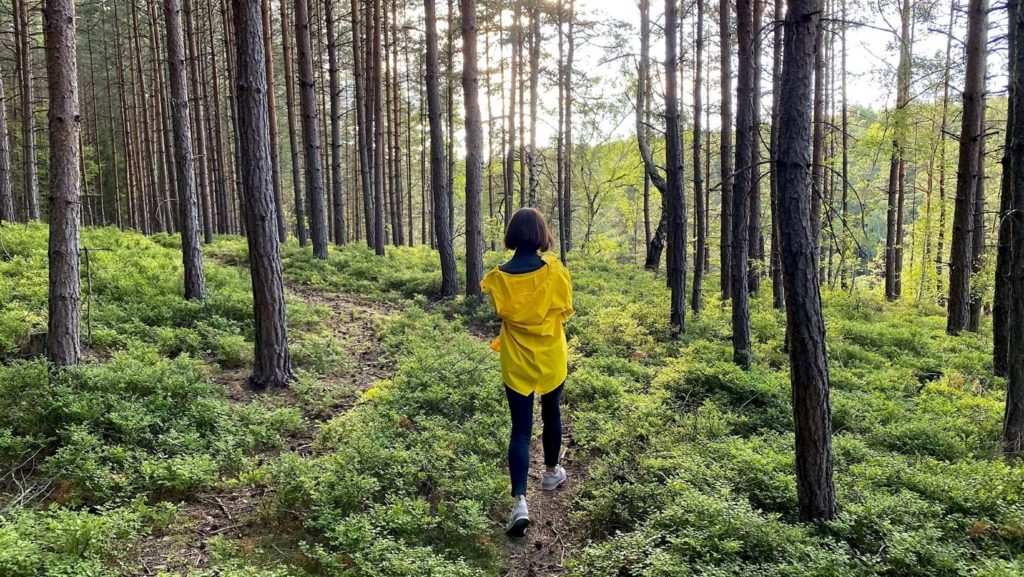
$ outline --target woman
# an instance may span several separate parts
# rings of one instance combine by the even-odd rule
[[[491,343],[491,348],[500,352],[502,375],[512,420],[508,457],[514,503],[505,528],[507,535],[522,537],[530,523],[526,500],[526,491],[533,418],[533,402],[535,394],[540,396],[543,427],[544,470],[542,481],[543,490],[555,490],[566,482],[566,473],[559,463],[562,431],[559,405],[567,370],[567,346],[563,323],[573,314],[571,281],[567,270],[555,256],[540,254],[549,251],[554,243],[551,233],[541,213],[532,207],[517,210],[510,220],[504,238],[505,248],[515,251],[511,259],[491,271],[481,282],[483,292],[488,293],[502,322],[500,335]]]

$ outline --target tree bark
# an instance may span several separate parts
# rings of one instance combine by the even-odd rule
[[[448,205],[451,196],[445,172],[446,166],[439,91],[438,43],[434,0],[425,0],[426,40],[426,95],[430,133],[430,167],[433,208],[434,232],[436,236],[442,274],[441,293],[442,297],[451,297],[457,293],[457,275],[453,244],[450,232]]]
[[[694,269],[691,307],[694,313],[699,314],[701,307],[701,293],[705,262],[705,251],[707,232],[705,226],[706,222],[704,200],[704,177],[702,169],[702,128],[701,124],[702,108],[703,59],[704,41],[704,0],[696,0],[696,12],[695,71],[693,87],[693,146],[694,200],[696,227],[696,241],[694,257]]]
[[[955,335],[968,328],[970,319],[971,281],[971,262],[973,250],[976,187],[978,183],[981,139],[983,130],[985,75],[985,55],[987,47],[987,0],[971,0],[968,4],[968,23],[966,53],[965,86],[963,93],[963,106],[950,259],[949,299],[947,306],[947,334]]]
[[[18,49],[19,66],[21,89],[21,109],[24,188],[26,215],[27,220],[40,220],[39,204],[39,184],[36,154],[35,119],[33,108],[33,88],[30,32],[29,28],[30,24],[27,0],[14,0],[14,17]]]
[[[193,162],[191,124],[186,69],[186,59],[181,19],[181,0],[164,0],[164,13],[167,38],[167,52],[170,88],[170,106],[173,127],[175,168],[177,173],[177,202],[182,243],[182,252],[184,272],[184,293],[187,300],[203,300],[205,296],[205,283],[200,244],[195,170]]]
[[[998,376],[1007,377],[1010,332],[1009,317],[1012,305],[1013,289],[1011,282],[1013,256],[1011,249],[1013,231],[1011,213],[1013,202],[1013,170],[1014,164],[1012,154],[1013,140],[1016,114],[1015,105],[1017,101],[1014,77],[1018,43],[1017,17],[1018,3],[1012,0],[1008,3],[1008,60],[1009,64],[1007,90],[1008,109],[1002,166],[996,271],[992,312],[993,324],[993,373]]]
[[[749,370],[752,357],[749,314],[748,260],[749,240],[748,216],[749,199],[752,183],[750,162],[753,143],[752,121],[753,95],[753,17],[751,0],[736,0],[736,17],[738,64],[736,99],[736,125],[735,166],[737,170],[734,182],[731,219],[732,237],[730,261],[731,272],[730,276],[733,358],[734,362],[745,370]]]
[[[280,162],[276,110],[276,94],[274,86],[272,28],[270,0],[261,0],[261,16],[263,23],[263,32],[264,50],[266,58],[266,74],[271,156],[272,178],[276,211],[278,236],[281,243],[285,242],[287,238],[287,225],[285,215],[280,169]]]
[[[360,186],[363,198],[363,214],[367,245],[373,249],[376,236],[374,229],[374,202],[370,169],[370,142],[367,121],[367,97],[365,70],[362,61],[362,47],[360,41],[361,34],[360,11],[357,0],[352,0],[350,13],[353,55],[353,70],[355,93],[356,133]]]
[[[462,80],[465,118],[466,146],[466,179],[465,188],[466,210],[466,296],[478,296],[482,293],[479,285],[483,275],[483,238],[481,208],[483,139],[478,90],[477,55],[477,39],[476,0],[460,0],[460,8],[462,39],[463,71]]]
[[[666,132],[666,179],[665,197],[668,244],[666,268],[670,292],[670,324],[677,333],[685,332],[687,244],[687,223],[683,173],[684,167],[678,103],[678,74],[677,47],[679,28],[678,6],[676,0],[665,0],[665,110]]]
[[[817,248],[810,221],[810,203],[811,181],[808,166],[811,141],[811,89],[815,43],[822,7],[821,0],[789,0],[785,22],[782,91],[779,96],[779,148],[776,168],[779,172],[779,221],[781,228],[781,247],[789,343],[790,371],[794,409],[797,491],[801,519],[809,521],[831,520],[836,514],[832,451],[828,369],[825,351],[825,329],[822,313],[817,261]]]
[[[755,294],[759,290],[764,256],[764,245],[761,226],[761,175],[760,168],[761,156],[760,119],[761,87],[761,30],[765,0],[753,0],[751,47],[752,61],[751,84],[751,124],[749,169],[750,181],[748,225],[748,293]]]
[[[249,257],[252,281],[255,327],[255,361],[249,384],[257,389],[286,386],[291,377],[283,280],[277,231],[270,155],[269,114],[267,107],[266,57],[264,50],[260,4],[249,0],[232,0],[236,36],[237,58],[237,97],[239,117],[239,143],[242,184],[245,194]]]
[[[1019,114],[1024,108],[1024,92],[1020,89],[1024,84],[1024,9],[1022,0],[1011,0],[1013,9],[1011,13],[1014,17],[1013,32],[1011,37],[1013,59],[1011,83],[1016,85],[1010,107],[1014,110],[1012,131],[1010,188],[1012,194],[1010,218],[1012,264],[1010,268],[1011,295],[1008,328],[1007,387],[1004,426],[1004,449],[1007,454],[1019,457],[1024,449],[1024,295],[1024,219],[1024,144],[1024,114]]]
[[[640,0],[639,4],[641,15],[641,50],[637,86],[636,132],[639,151],[644,165],[645,177],[659,191],[663,208],[659,223],[647,246],[647,253],[645,261],[645,269],[654,271],[658,269],[665,245],[666,221],[665,199],[667,183],[658,171],[651,152],[648,137],[648,127],[645,122],[650,117],[644,113],[649,110],[650,86],[650,0]]]
[[[730,0],[719,0],[720,82],[721,99],[720,114],[720,177],[721,201],[720,262],[721,269],[720,280],[723,301],[731,299],[732,271],[731,265],[733,238],[733,186],[732,179],[733,167],[732,126],[733,122],[732,109],[732,91],[730,9]]]
[[[286,92],[286,106],[294,204],[294,209],[296,221],[296,233],[300,246],[306,246],[308,242],[308,237],[301,165],[301,157],[298,133],[298,124],[295,111],[297,106],[295,92],[294,58],[291,34],[292,29],[289,21],[287,5],[289,0],[280,0],[280,7],[284,73]]]
[[[332,195],[334,230],[334,243],[340,245],[345,244],[347,235],[344,213],[345,202],[342,171],[341,117],[341,103],[339,71],[337,60],[337,39],[335,34],[333,14],[333,0],[325,0],[324,6],[325,11],[328,59],[329,64],[331,147]]]
[[[899,38],[900,56],[897,73],[897,99],[894,117],[892,155],[890,161],[888,189],[885,265],[885,280],[886,300],[893,301],[900,296],[902,268],[902,232],[904,193],[905,155],[907,126],[906,109],[909,103],[909,89],[911,74],[910,0],[903,0],[901,11],[901,33]]]
[[[371,0],[373,18],[366,24],[372,28],[371,57],[368,61],[372,71],[367,78],[371,82],[373,130],[373,191],[375,200],[374,209],[374,228],[375,234],[374,247],[376,254],[383,255],[386,241],[384,176],[384,124],[382,83],[381,74],[383,53],[381,44],[382,22],[381,0]]]
[[[538,206],[538,187],[539,183],[537,161],[537,117],[540,58],[540,11],[539,0],[531,0],[529,7],[529,17],[531,29],[530,36],[529,61],[530,73],[529,83],[530,99],[530,138],[528,162],[529,180],[528,205],[534,207]]]
[[[769,176],[772,237],[771,236],[770,265],[772,282],[773,308],[780,310],[784,308],[784,284],[782,276],[780,248],[781,242],[777,200],[779,193],[778,173],[776,166],[778,156],[779,108],[782,87],[783,15],[784,0],[774,0],[773,65],[772,100],[769,154],[771,165],[771,172]]]
[[[13,196],[9,132],[6,114],[6,102],[3,83],[3,71],[0,69],[0,224],[4,221],[11,223],[15,222],[15,216]]]
[[[204,242],[208,244],[213,241],[213,224],[209,201],[209,173],[207,169],[207,146],[204,105],[201,95],[201,82],[199,66],[200,57],[197,49],[194,13],[193,9],[192,0],[183,0],[182,7],[185,17],[185,35],[187,40],[189,59],[189,75],[191,82],[192,100],[195,104],[196,113],[193,124],[196,128],[195,141],[198,151],[197,165],[199,169],[197,180],[202,219]]]
[[[44,9],[44,39],[49,98],[50,185],[48,258],[49,266],[47,357],[51,364],[58,367],[78,364],[80,357],[81,290],[79,272],[80,187],[81,183],[79,147],[80,119],[75,32],[76,28],[74,0],[48,0]]]
[[[298,67],[298,76],[305,168],[305,181],[309,205],[310,229],[314,256],[320,259],[327,259],[327,235],[323,199],[324,201],[323,180],[319,147],[319,128],[317,120],[317,110],[315,80],[311,48],[310,23],[308,0],[295,0],[295,30]]]

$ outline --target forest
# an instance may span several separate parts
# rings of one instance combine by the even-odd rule
[[[921,576],[1020,577],[1024,562],[1024,0],[89,0],[0,1],[0,577],[416,577]],[[568,371],[562,399],[564,485],[542,492],[541,417],[535,414],[528,490],[532,523],[523,539],[506,536],[511,451],[501,355],[487,346],[507,329],[480,282],[514,256],[503,241],[514,213],[535,207],[552,227],[551,259],[569,270],[575,314],[564,323]]]

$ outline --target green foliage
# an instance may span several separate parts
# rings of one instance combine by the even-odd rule
[[[325,424],[313,444],[321,456],[305,458],[291,456],[274,463],[265,482],[276,489],[274,513],[301,527],[306,543],[303,552],[332,575],[479,575],[479,564],[488,565],[496,550],[489,544],[500,504],[509,487],[502,469],[505,447],[503,432],[508,426],[495,356],[481,343],[439,315],[413,307],[386,326],[383,348],[396,364],[394,377],[365,392],[358,406]]]

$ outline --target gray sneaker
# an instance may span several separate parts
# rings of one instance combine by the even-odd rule
[[[524,496],[519,496],[516,501],[507,521],[505,529],[506,534],[511,537],[523,537],[530,523],[526,500]]]
[[[545,470],[542,479],[542,489],[548,491],[553,491],[565,483],[567,479],[567,473],[561,465],[556,465],[554,473],[550,473]]]

